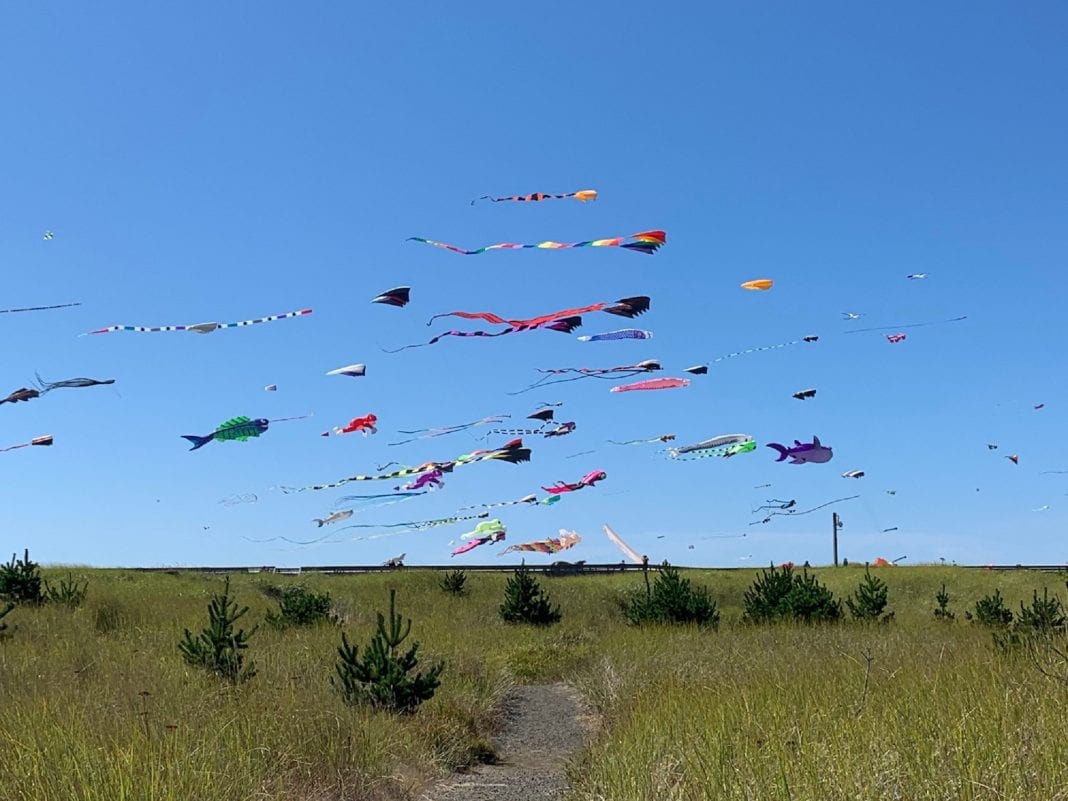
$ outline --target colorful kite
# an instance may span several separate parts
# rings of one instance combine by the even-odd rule
[[[646,564],[646,559],[641,556],[622,540],[614,530],[605,524],[602,529],[610,541],[615,545],[635,564]]]
[[[304,419],[310,415],[269,420],[264,418],[252,419],[246,416],[235,417],[219,425],[216,430],[206,436],[190,435],[180,435],[192,444],[191,451],[199,449],[213,440],[224,441],[237,441],[244,442],[252,438],[257,438],[267,431],[270,423],[275,422]]]
[[[419,475],[412,480],[396,488],[397,490],[410,491],[420,491],[428,488],[433,489],[439,489],[445,485],[443,479],[444,473],[442,469],[432,469]]]
[[[561,481],[557,481],[552,487],[542,487],[543,490],[553,495],[557,495],[577,491],[589,487],[593,487],[598,482],[606,479],[607,475],[603,470],[595,470],[590,472],[576,483],[568,483]]]
[[[503,532],[506,528],[500,519],[491,519],[478,523],[472,531],[462,534],[459,539],[466,540],[478,538],[498,531]],[[487,517],[489,514],[484,514],[479,517]]]
[[[627,365],[608,368],[571,368],[539,369],[538,372],[545,374],[545,377],[519,391],[506,393],[510,395],[518,395],[540,387],[588,378],[595,378],[607,380],[617,380],[650,372],[658,371],[662,369],[658,360],[650,359],[631,365]]]
[[[343,375],[353,377],[361,377],[365,375],[366,371],[366,365],[359,363],[331,370],[325,374],[329,376],[336,375]]]
[[[817,393],[817,389],[807,389],[794,393],[792,397],[799,400],[803,400],[815,397]]]
[[[364,437],[377,433],[376,423],[378,418],[375,414],[370,413],[362,417],[353,418],[343,427],[334,427],[332,432],[336,435],[340,435],[358,432],[362,433]],[[324,437],[330,436],[331,431],[326,431],[320,435]]]
[[[470,540],[455,548],[450,555],[454,556],[466,553],[482,545],[497,543],[506,540],[506,531],[502,526],[499,530],[495,530],[482,536]],[[498,523],[500,521],[491,521]]]
[[[408,439],[387,444],[391,446],[403,445],[418,440],[434,438],[485,425],[501,423],[511,415],[494,415],[467,423],[441,427],[411,430],[400,430],[399,433],[419,435]]]
[[[337,535],[342,531],[354,529],[392,529],[386,533],[364,537],[356,537],[349,541],[356,541],[378,539],[399,534],[442,526],[462,521],[487,517],[489,513],[483,513],[479,515],[461,516],[419,521],[412,521],[384,524],[375,523],[369,524],[356,524],[345,526],[332,532],[311,540],[293,540],[283,536],[273,537],[266,540],[249,540],[256,542],[268,542],[280,539],[298,545],[310,545],[324,542],[329,537]],[[332,542],[339,542],[342,540],[332,540]]]
[[[550,495],[545,498],[538,500],[535,494],[531,494],[519,499],[507,501],[496,502],[465,507],[461,507],[461,511],[469,509],[480,508],[484,509],[525,504],[528,505],[553,505],[562,498],[558,495]]]
[[[668,453],[672,459],[691,459],[713,457],[730,457],[738,454],[755,450],[757,444],[751,436],[740,434],[718,436],[695,444],[668,449]]]
[[[34,307],[13,308],[0,310],[0,314],[17,313],[38,311],[51,310],[73,307],[83,305],[79,302],[54,305]]]
[[[523,196],[495,197],[489,195],[481,197],[471,201],[472,207],[478,200],[489,200],[495,203],[508,201],[515,202],[536,202],[548,199],[564,199],[573,198],[582,202],[595,201],[598,194],[596,190],[580,190],[578,191],[562,194],[555,194],[535,193]]]
[[[92,331],[88,334],[101,334],[119,331],[126,331],[142,333],[151,332],[192,332],[200,334],[208,334],[220,329],[247,327],[252,325],[312,314],[313,309],[302,309],[302,310],[237,322],[227,323],[218,323],[212,322],[189,325],[184,325],[152,327],[121,325],[113,326]]]
[[[388,290],[373,298],[371,302],[381,304],[397,307],[404,307],[410,302],[410,287],[398,287],[393,289]]]
[[[586,342],[613,341],[629,339],[645,340],[653,338],[653,332],[645,330],[631,328],[627,328],[591,335],[586,335],[577,337],[577,341]]]
[[[765,291],[771,289],[774,283],[772,279],[757,279],[744,282],[739,286],[744,289],[754,291],[754,290]]]
[[[904,341],[908,336],[904,333],[899,332],[899,333],[888,335],[886,335],[886,339],[893,344],[898,343]]]
[[[508,553],[517,551],[524,552],[535,552],[545,554],[554,554],[572,548],[581,541],[581,537],[575,532],[561,529],[559,537],[518,544],[505,549],[498,555],[504,555]]]
[[[833,448],[822,446],[818,437],[814,436],[812,443],[805,443],[795,440],[794,446],[786,447],[778,443],[768,443],[767,447],[774,449],[780,454],[776,461],[780,462],[790,458],[792,464],[817,463],[826,463],[833,458]]]
[[[53,445],[53,435],[43,435],[45,436],[34,437],[31,441],[10,446],[0,449],[0,452],[5,452],[32,446],[49,446]]]
[[[652,390],[657,390],[688,387],[691,383],[689,379],[675,378],[659,378],[618,386],[611,387],[610,391],[616,393],[622,392]]]
[[[651,230],[628,236],[584,241],[576,243],[562,243],[547,241],[533,244],[499,243],[481,247],[473,250],[467,250],[448,244],[420,237],[409,237],[407,241],[415,241],[441,248],[463,255],[477,255],[493,250],[538,249],[566,249],[588,247],[618,247],[651,255],[666,243],[666,232],[659,230]]]

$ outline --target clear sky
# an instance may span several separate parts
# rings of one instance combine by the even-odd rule
[[[392,522],[448,516],[471,504],[515,498],[602,468],[608,479],[551,507],[498,509],[512,544],[574,528],[584,540],[563,558],[614,562],[622,556],[600,533],[605,522],[653,561],[730,566],[782,560],[829,562],[831,510],[749,526],[765,498],[796,499],[799,510],[858,493],[840,506],[842,556],[970,563],[1065,562],[1068,480],[1065,441],[1064,309],[1068,247],[1068,11],[1061,2],[670,4],[605,3],[159,4],[8,4],[1,17],[0,307],[82,301],[77,309],[0,316],[2,395],[34,379],[117,378],[115,386],[60,390],[30,403],[0,406],[1,446],[52,432],[56,445],[0,454],[4,554],[26,546],[42,562],[105,565],[376,563],[404,551],[410,563],[448,563],[449,543],[469,525],[308,547],[248,539],[309,538],[341,494],[388,491],[396,482],[357,484],[329,492],[283,495],[275,486],[326,483],[388,461],[443,460],[506,440],[469,432],[392,448],[398,431],[510,414],[515,427],[542,401],[564,401],[557,418],[579,424],[569,438],[531,439],[532,463],[463,466],[433,495],[368,511],[348,522]],[[656,333],[653,340],[588,344],[555,332],[461,340],[389,356],[381,351],[468,324],[455,318],[426,327],[432,313],[482,309],[517,318],[639,294],[652,296],[652,310],[635,324]],[[725,353],[811,335],[820,341],[721,361],[686,389],[616,395],[595,379],[510,397],[549,367],[609,367],[657,357],[669,376]],[[471,248],[494,242],[578,241],[663,228],[669,243],[653,257],[615,249],[501,251],[465,257],[404,240],[414,234]],[[671,433],[683,444],[726,433],[752,434],[759,449],[728,460],[670,461],[654,448],[604,443]],[[77,334],[113,324],[157,325],[239,320],[309,307],[311,316],[214,334]],[[205,434],[233,415],[275,418],[314,412],[313,419],[275,424],[261,439],[189,450],[179,434]],[[765,444],[815,436],[835,450],[826,465],[779,464]],[[469,204],[472,197],[598,189],[597,203]],[[849,329],[961,317],[965,322],[911,329],[901,344]],[[320,432],[372,411],[380,418],[378,435],[320,438]],[[404,310],[368,303],[375,294],[410,284],[413,302]],[[628,325],[622,318],[589,314],[579,335]],[[364,361],[366,378],[325,377],[326,370]],[[453,559],[457,563],[495,561],[498,545]],[[773,277],[771,292],[743,292],[740,281]],[[259,502],[225,507],[223,497],[254,492]],[[818,396],[800,403],[791,394],[812,386]]]

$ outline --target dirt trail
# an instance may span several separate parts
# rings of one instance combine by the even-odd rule
[[[499,764],[478,766],[468,772],[456,775],[422,795],[422,801],[544,801],[562,798],[568,787],[566,768],[569,759],[585,745],[590,732],[589,722],[576,690],[564,684],[515,686],[503,702],[503,723],[494,740],[499,759]]]

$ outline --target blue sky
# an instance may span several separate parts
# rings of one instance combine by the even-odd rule
[[[105,565],[374,563],[404,551],[410,563],[443,563],[462,526],[305,548],[248,539],[311,537],[340,494],[388,491],[393,481],[287,496],[272,487],[329,482],[388,461],[442,460],[498,442],[466,433],[390,448],[396,432],[510,413],[516,426],[542,401],[564,401],[558,418],[577,421],[577,432],[559,440],[530,439],[532,463],[464,466],[434,495],[360,514],[361,523],[433,519],[474,503],[511,499],[601,468],[609,479],[550,508],[502,508],[509,544],[576,529],[584,539],[566,558],[614,562],[621,556],[600,532],[604,522],[653,560],[706,565],[830,559],[830,509],[753,527],[751,509],[768,498],[796,499],[801,510],[859,492],[862,498],[839,505],[846,558],[1064,563],[1068,483],[1064,438],[1063,320],[1068,119],[1068,12],[1061,3],[762,4],[469,4],[195,4],[169,10],[133,4],[25,4],[4,9],[0,40],[5,158],[0,159],[1,307],[80,301],[77,309],[1,316],[4,394],[41,376],[116,378],[114,387],[60,390],[32,403],[0,406],[3,446],[52,432],[56,446],[0,454],[6,552],[27,546],[43,562]],[[435,312],[487,310],[518,318],[638,294],[651,295],[650,342],[585,343],[552,332],[452,341],[392,356],[381,352],[462,322],[424,323]],[[794,340],[811,333],[820,341],[719,362],[685,390],[615,395],[597,380],[511,397],[543,367],[609,367],[657,357],[668,375],[731,351]],[[497,252],[467,258],[404,240],[413,234],[471,247],[501,241],[576,241],[665,228],[669,243],[654,257],[612,249]],[[758,440],[758,451],[727,460],[670,461],[651,448],[607,446],[604,441],[671,434],[682,444],[738,431]],[[306,307],[312,316],[215,334],[77,334],[109,325],[241,320]],[[208,432],[233,415],[278,417],[315,412],[312,419],[275,425],[259,440],[187,450],[180,434]],[[764,444],[815,435],[835,450],[828,465],[782,465]],[[468,204],[473,196],[598,189],[597,203]],[[844,335],[852,327],[906,324],[964,316],[965,322],[914,329],[896,346],[877,333]],[[378,436],[319,438],[320,432],[371,411],[380,417]],[[405,310],[369,304],[378,292],[404,283],[414,288]],[[326,377],[325,371],[355,361],[369,365],[365,379]],[[579,334],[620,328],[620,318],[590,314]],[[745,293],[737,284],[766,276],[777,282],[769,293]],[[221,498],[255,492],[258,503],[226,507]],[[453,560],[494,561],[498,545]],[[801,403],[791,393],[811,386],[818,397]],[[867,314],[855,324],[840,321],[844,309]]]

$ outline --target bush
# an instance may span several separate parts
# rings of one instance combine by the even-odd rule
[[[65,605],[73,609],[79,607],[84,602],[87,595],[88,581],[79,582],[73,578],[72,574],[68,573],[67,579],[61,579],[58,586],[53,586],[45,579],[44,584],[44,593],[49,602]]]
[[[521,623],[546,626],[558,622],[563,617],[558,607],[553,607],[536,580],[523,563],[506,583],[505,598],[499,609],[500,615],[506,623]]]
[[[2,610],[0,608],[0,639],[3,639],[11,635],[7,634],[8,624],[2,620],[15,608],[15,603],[7,602]]]
[[[277,599],[279,606],[278,612],[268,611],[266,618],[268,623],[279,628],[290,626],[308,626],[333,621],[331,613],[332,601],[329,593],[317,593],[303,586],[287,586],[279,592]]]
[[[673,623],[678,624],[693,623],[703,626],[718,627],[720,614],[715,602],[703,587],[694,588],[688,579],[682,577],[677,569],[672,567],[665,560],[651,589],[644,593],[636,593],[624,602],[624,614],[632,624],[655,623]]]
[[[943,583],[940,590],[935,596],[937,607],[932,611],[937,620],[949,621],[954,619],[955,615],[948,607],[950,598]]]
[[[814,575],[810,576],[805,569],[802,574],[795,574],[791,565],[785,564],[779,569],[773,565],[762,571],[743,595],[743,621],[751,623],[765,623],[787,620],[807,623],[836,621],[842,617],[841,603],[833,598],[833,593],[819,582]]]
[[[1057,596],[1050,598],[1048,594],[1048,589],[1044,589],[1042,599],[1037,594],[1037,590],[1033,591],[1033,599],[1031,605],[1025,606],[1021,601],[1020,612],[1017,618],[1017,627],[1038,634],[1045,634],[1056,633],[1064,630],[1066,623],[1065,610],[1063,604]]]
[[[449,595],[460,596],[466,594],[466,582],[467,576],[463,570],[455,570],[445,573],[439,583],[440,588]]]
[[[360,658],[357,646],[350,645],[344,632],[335,667],[337,676],[330,679],[348,704],[361,703],[394,712],[413,713],[422,702],[430,699],[439,685],[444,663],[440,662],[433,666],[424,674],[408,675],[418,667],[417,653],[420,643],[414,642],[404,654],[399,654],[399,647],[410,634],[412,623],[410,618],[403,626],[401,617],[395,611],[395,590],[390,590],[389,627],[382,613],[377,614],[377,631]]]
[[[818,581],[815,575],[809,575],[805,569],[801,576],[794,575],[794,585],[788,597],[791,615],[795,621],[807,623],[830,622],[839,620],[842,616],[841,603],[834,599],[833,593]]]
[[[1009,626],[1013,620],[1013,613],[1005,604],[999,590],[995,590],[995,594],[985,596],[976,602],[974,610],[975,620],[982,625],[993,626]]]
[[[855,595],[846,600],[846,604],[854,620],[873,622],[881,618],[888,602],[888,585],[879,578],[872,575],[866,565],[865,577],[858,586]]]
[[[234,624],[250,610],[247,606],[238,610],[236,602],[230,596],[230,580],[227,576],[222,594],[213,593],[208,607],[209,623],[195,639],[188,629],[184,629],[184,636],[178,647],[187,664],[207,670],[234,684],[252,679],[255,675],[255,664],[250,661],[246,666],[244,650],[248,648],[248,641],[258,626],[247,632],[243,629],[234,630]]]
[[[39,565],[28,558],[28,549],[25,549],[23,559],[17,561],[14,553],[10,562],[5,564],[0,564],[0,599],[17,604],[41,604],[46,600],[43,592],[42,579],[39,572]]]

